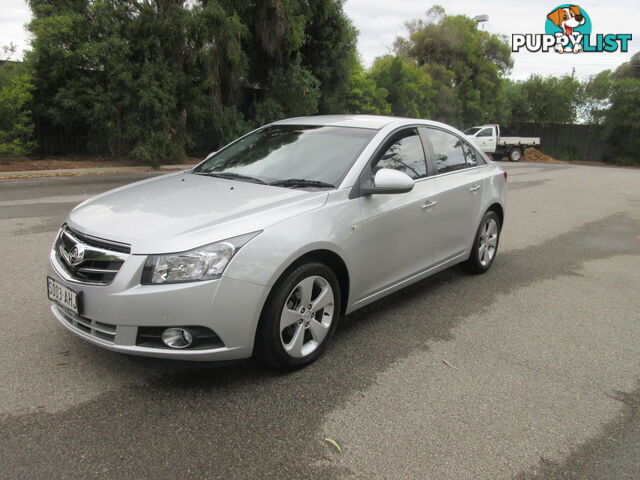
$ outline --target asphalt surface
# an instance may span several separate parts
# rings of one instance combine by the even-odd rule
[[[453,479],[640,479],[640,211],[640,170],[522,163],[504,165],[509,171],[508,211],[497,260],[489,273],[472,277],[456,267],[403,290],[344,318],[328,351],[315,365],[285,376],[250,362],[225,366],[197,365],[128,357],[101,350],[78,339],[56,323],[48,309],[45,290],[46,258],[55,232],[66,212],[86,197],[150,175],[142,174],[0,180],[0,393],[0,478],[104,478]],[[343,450],[339,453],[325,438],[336,440]]]

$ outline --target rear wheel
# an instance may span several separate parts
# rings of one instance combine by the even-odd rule
[[[284,369],[294,369],[303,367],[313,362],[322,354],[334,333],[341,309],[341,298],[338,281],[333,271],[323,264],[314,262],[301,265],[289,273],[275,285],[261,316],[256,345],[258,355],[270,365]]]
[[[509,155],[509,160],[513,162],[517,162],[521,160],[522,156],[522,152],[521,148],[517,147],[514,147],[510,150]]]
[[[484,216],[477,231],[471,253],[464,266],[472,273],[485,273],[491,266],[497,253],[501,228],[499,216],[493,211],[488,211]]]

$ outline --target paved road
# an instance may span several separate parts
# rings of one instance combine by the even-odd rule
[[[454,268],[393,295],[345,318],[324,358],[307,369],[283,376],[251,363],[214,367],[132,358],[100,350],[79,340],[55,323],[47,309],[44,275],[47,253],[55,231],[66,211],[86,197],[149,174],[0,181],[0,422],[0,478],[156,478],[427,479],[623,479],[640,478],[640,294],[640,170],[523,163],[505,166],[509,169],[509,208],[499,256],[490,273],[476,278]],[[322,439],[333,438],[343,447],[342,455]]]

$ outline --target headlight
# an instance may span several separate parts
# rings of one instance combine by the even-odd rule
[[[207,245],[191,250],[179,253],[148,256],[143,271],[141,284],[159,284],[201,281],[219,278],[231,259],[240,248],[261,232],[258,231]]]

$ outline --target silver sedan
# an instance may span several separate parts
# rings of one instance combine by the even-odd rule
[[[450,126],[425,120],[372,116],[318,116],[283,120],[255,130],[214,153],[193,169],[139,182],[101,194],[72,209],[53,242],[47,284],[52,313],[69,331],[98,346],[124,353],[191,360],[231,360],[258,356],[278,368],[299,368],[317,359],[330,341],[340,317],[437,272],[462,262],[473,273],[487,272],[496,257],[505,208],[506,173]]]

